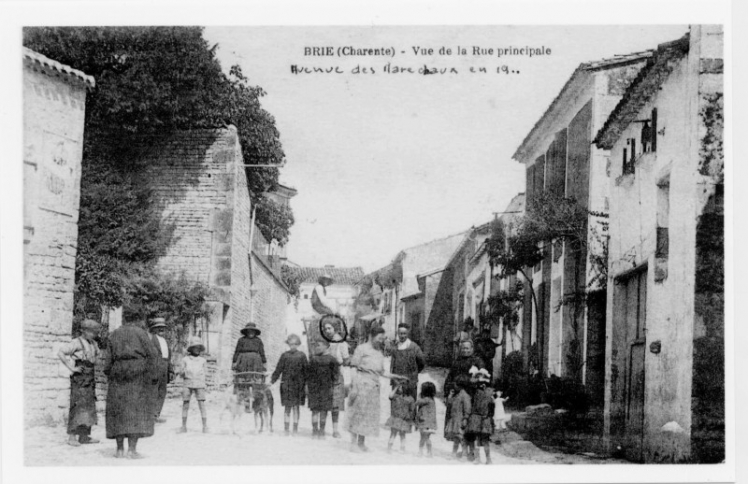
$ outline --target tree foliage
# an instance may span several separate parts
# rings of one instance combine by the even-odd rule
[[[95,304],[120,305],[127,296],[127,281],[141,276],[163,251],[169,240],[169,228],[150,207],[150,192],[140,177],[144,167],[137,164],[128,137],[155,134],[165,136],[176,130],[236,126],[245,164],[281,164],[285,159],[274,118],[261,107],[260,100],[265,94],[262,88],[250,85],[238,65],[224,73],[216,56],[217,45],[209,46],[199,27],[35,27],[23,29],[24,46],[95,77],[97,85],[87,95],[81,187],[81,201],[79,225],[79,249],[76,268],[76,308],[84,312]],[[267,239],[277,238],[282,245],[287,241],[293,217],[289,208],[280,206],[262,196],[264,192],[276,189],[278,181],[278,168],[247,168],[251,202],[257,206],[257,226]]]

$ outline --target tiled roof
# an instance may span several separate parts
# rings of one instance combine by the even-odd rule
[[[644,61],[653,55],[653,50],[624,55],[618,55],[612,58],[580,64],[575,70],[544,113],[538,120],[512,156],[514,160],[521,161],[531,142],[536,135],[540,131],[543,121],[554,111],[566,92],[577,82],[586,76],[593,72],[608,69],[616,68]]]
[[[316,283],[319,277],[325,274],[329,274],[333,279],[335,285],[356,285],[364,276],[364,270],[360,267],[347,268],[339,267],[289,267],[292,273],[300,278],[300,283]]]
[[[91,87],[95,87],[95,81],[93,77],[71,67],[50,59],[43,55],[30,49],[23,47],[23,57],[25,62],[38,65],[45,69],[56,71],[63,75],[76,78]]]
[[[674,68],[677,60],[681,59],[687,55],[689,48],[689,34],[675,41],[659,45],[655,54],[625,91],[624,95],[597,134],[593,142],[601,149],[611,149],[622,133],[638,115],[640,111],[651,99],[668,77]]]

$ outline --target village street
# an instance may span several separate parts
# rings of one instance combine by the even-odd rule
[[[559,74],[531,79],[530,59],[499,82],[474,84],[486,51],[466,57],[459,86],[470,96],[453,96],[445,76],[380,76],[376,83],[356,81],[358,64],[324,80],[273,62],[318,36],[198,27],[31,27],[24,30],[23,360],[11,363],[23,370],[24,463],[42,474],[55,466],[170,466],[435,465],[452,474],[487,463],[484,449],[476,448],[477,463],[452,454],[453,441],[490,443],[491,465],[726,463],[726,414],[724,110],[722,25],[696,25],[632,30],[612,43],[605,27],[543,33],[536,41],[545,46],[567,35],[579,51],[543,71]],[[511,31],[434,29],[434,39],[451,38],[460,46]],[[254,415],[237,406],[264,406],[272,378],[273,430],[257,431]],[[446,54],[396,49],[425,75]],[[412,32],[375,30],[360,33],[378,46],[410,42]],[[419,456],[420,432],[415,429],[389,447],[390,432],[413,427],[432,434],[433,455]],[[302,406],[298,434],[285,434],[283,403]],[[510,47],[505,52],[519,66],[529,47]],[[182,425],[182,392],[191,396],[186,432]],[[251,402],[237,401],[233,386],[252,389]],[[333,437],[332,411],[340,412],[339,437]],[[329,98],[330,111],[322,113],[316,100]],[[208,414],[204,430],[197,395]],[[320,440],[318,418],[328,414]]]
[[[91,435],[102,443],[75,448],[67,445],[64,427],[39,426],[28,430],[25,441],[26,464],[46,466],[89,466],[112,465],[132,466],[151,465],[333,465],[340,464],[365,465],[472,465],[464,459],[457,461],[451,459],[451,443],[444,440],[441,432],[432,437],[434,458],[418,457],[418,433],[410,433],[406,439],[406,453],[399,452],[399,442],[395,444],[392,454],[387,453],[388,429],[382,427],[379,436],[366,441],[371,451],[365,454],[350,452],[349,447],[349,434],[343,430],[341,439],[333,439],[328,416],[327,439],[321,442],[311,440],[311,414],[307,407],[302,408],[299,434],[295,437],[283,435],[283,409],[279,404],[278,385],[273,385],[273,391],[275,400],[274,433],[259,433],[255,432],[253,414],[244,414],[237,426],[238,437],[230,434],[230,417],[227,413],[221,421],[219,415],[226,395],[216,391],[208,395],[208,420],[210,431],[207,435],[201,432],[199,412],[193,399],[188,420],[188,434],[179,434],[181,402],[177,397],[167,400],[163,414],[168,422],[157,425],[155,435],[140,442],[139,449],[145,458],[140,460],[114,459],[114,441],[105,439],[103,415]],[[612,460],[599,460],[580,456],[544,452],[528,442],[523,442],[521,451],[505,449],[494,444],[491,449],[493,465],[582,464],[612,463]],[[381,423],[389,417],[388,382],[382,378]],[[427,369],[421,376],[421,382],[443,380],[444,372],[440,369]],[[437,399],[437,421],[443,423],[445,408],[442,399]]]

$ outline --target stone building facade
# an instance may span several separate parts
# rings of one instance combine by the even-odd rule
[[[621,447],[629,458],[646,462],[721,462],[724,458],[724,260],[722,128],[723,50],[721,26],[694,26],[686,37],[660,45],[595,138],[598,147],[610,151],[610,230],[608,316],[608,345],[606,353],[605,432],[613,448]]]
[[[69,404],[69,379],[58,372],[59,364],[56,354],[60,345],[70,340],[72,335],[75,264],[77,249],[81,167],[86,95],[87,88],[94,86],[94,78],[25,48],[23,48],[24,202],[24,404],[26,425],[61,421],[66,417]]]
[[[580,65],[513,155],[514,159],[526,165],[526,203],[529,211],[538,198],[545,195],[575,199],[580,207],[590,212],[586,220],[587,244],[574,244],[549,239],[543,245],[543,261],[527,270],[538,303],[536,309],[529,291],[525,291],[525,306],[528,310],[530,345],[536,348],[539,371],[546,377],[554,375],[583,384],[593,404],[602,408],[604,391],[605,291],[602,287],[584,303],[561,304],[568,296],[587,292],[600,270],[593,262],[592,256],[604,255],[599,241],[606,237],[605,216],[609,208],[607,153],[591,144],[592,139],[653,52],[649,51]]]
[[[431,318],[436,318],[441,321],[442,311],[434,311],[434,301],[426,301],[425,293],[419,282],[419,276],[427,274],[435,275],[443,269],[466,236],[466,231],[402,250],[389,265],[366,276],[382,288],[381,318],[386,336],[391,339],[395,339],[396,327],[403,322],[410,325],[412,339],[424,348],[427,358],[433,358],[428,353],[427,348],[435,348],[433,339],[434,323]]]
[[[209,286],[211,294],[209,301],[210,315],[206,320],[197,320],[191,332],[204,340],[209,361],[216,366],[214,384],[229,381],[233,351],[241,330],[251,319],[261,328],[269,363],[275,360],[283,350],[285,312],[289,301],[288,292],[280,276],[280,269],[269,256],[269,245],[256,228],[252,229],[252,212],[247,181],[248,172],[240,166],[243,159],[236,128],[231,126],[227,128],[183,131],[165,137],[143,138],[138,160],[147,166],[144,177],[151,189],[152,202],[161,215],[163,222],[171,231],[170,242],[156,265],[162,271],[204,283]],[[176,348],[175,358],[181,357],[182,348]]]

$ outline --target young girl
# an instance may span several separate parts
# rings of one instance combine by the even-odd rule
[[[305,404],[305,387],[308,362],[305,354],[298,350],[302,340],[296,335],[291,333],[286,340],[289,350],[283,353],[271,378],[271,385],[282,377],[280,389],[281,397],[281,403],[284,408],[284,435],[290,435],[290,419],[293,411],[293,432],[295,436],[298,432],[298,425],[301,405]]]
[[[85,444],[94,444],[100,441],[90,437],[91,427],[97,423],[95,381],[94,366],[99,354],[99,349],[95,340],[100,329],[100,325],[93,320],[87,319],[81,323],[81,335],[59,350],[58,357],[70,371],[71,394],[68,421],[69,446],[78,446]]]
[[[179,432],[184,433],[188,431],[186,426],[191,396],[194,394],[197,400],[202,420],[203,429],[203,433],[208,433],[207,422],[207,415],[205,407],[206,393],[207,384],[206,380],[207,374],[207,360],[200,355],[204,350],[204,345],[199,337],[192,337],[187,350],[188,354],[183,358],[179,372],[183,379],[183,384],[182,395],[183,399],[182,420],[182,426]]]
[[[471,410],[471,399],[467,392],[470,384],[468,377],[465,375],[460,375],[455,379],[454,386],[447,399],[447,405],[448,409],[444,435],[445,439],[453,442],[452,457],[457,459],[461,458],[466,449],[464,438],[464,433]],[[462,444],[462,450],[458,451]]]
[[[436,423],[436,408],[434,399],[436,392],[435,385],[431,382],[424,382],[421,387],[421,394],[415,405],[416,409],[416,417],[415,415],[416,426],[420,433],[419,452],[419,456],[423,456],[423,448],[426,447],[428,457],[433,457],[432,450],[432,445],[430,439],[430,435],[436,433],[437,426]]]
[[[504,402],[508,401],[508,397],[506,398],[502,398],[502,392],[497,390],[494,394],[495,402],[495,414],[494,418],[498,425],[498,430],[503,430],[507,429],[506,423],[507,419],[507,415],[504,408]]]
[[[391,452],[395,438],[399,433],[400,439],[400,451],[405,453],[405,445],[404,441],[406,433],[410,433],[411,431],[415,409],[415,401],[411,393],[411,386],[401,381],[392,389],[389,397],[391,402],[391,415],[385,424],[391,429],[388,445],[388,452]]]
[[[329,354],[329,342],[320,338],[313,343],[314,356],[310,357],[308,368],[306,382],[309,400],[308,404],[312,414],[313,438],[324,439],[327,413],[333,409],[333,389],[339,369],[339,362]]]
[[[473,464],[480,464],[480,457],[479,452],[475,452],[475,448],[476,440],[479,447],[483,447],[486,458],[486,464],[491,464],[490,451],[490,443],[489,439],[493,432],[493,420],[495,405],[493,398],[493,390],[487,386],[490,381],[490,377],[487,372],[483,373],[486,370],[482,370],[476,377],[476,387],[473,395],[471,408],[465,432],[465,439],[468,445],[469,454],[473,459]]]

